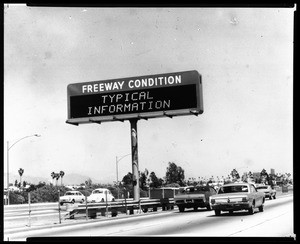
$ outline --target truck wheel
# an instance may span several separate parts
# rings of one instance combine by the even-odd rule
[[[272,200],[272,196],[270,194],[269,199]]]
[[[259,208],[259,211],[262,212],[263,212],[264,208],[263,210],[264,206],[262,204]]]
[[[179,212],[184,212],[184,210],[185,208],[181,206],[179,208]]]
[[[251,206],[248,210],[249,215],[251,215],[255,212],[254,211],[252,204]]]
[[[221,212],[220,210],[215,210],[215,214],[216,216],[220,216]]]
[[[274,194],[273,199],[276,199],[276,194]]]

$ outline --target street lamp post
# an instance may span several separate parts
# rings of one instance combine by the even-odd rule
[[[118,165],[119,161],[120,161],[127,156],[131,155],[132,154],[127,154],[123,156],[119,159],[118,158],[116,155],[116,171],[117,183],[116,181],[117,185],[118,198],[119,200],[119,192],[118,177]]]
[[[36,136],[36,137],[40,137],[42,135],[35,134],[33,135],[26,136],[18,140],[10,146],[9,145],[9,141],[7,141],[7,202],[8,206],[10,204],[9,195],[9,150],[16,144],[22,140],[26,138]]]

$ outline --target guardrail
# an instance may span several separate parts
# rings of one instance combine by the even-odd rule
[[[37,209],[49,209],[49,208],[53,209],[57,209],[57,202],[46,202],[44,203],[31,203],[31,207]],[[4,205],[4,211],[17,210],[27,209],[29,204],[28,203],[25,203],[21,204],[16,204]]]
[[[4,210],[4,217],[5,221],[11,221],[11,217],[16,216],[23,219],[27,217],[26,223],[23,221],[19,221],[17,225],[24,224],[28,227],[31,227],[34,222],[38,221],[40,226],[41,223],[48,223],[54,221],[52,216],[57,214],[59,224],[61,224],[63,220],[71,219],[75,219],[75,217],[85,217],[87,221],[90,218],[97,218],[98,214],[106,217],[115,217],[120,214],[132,215],[136,213],[145,213],[151,210],[154,212],[160,209],[163,211],[171,209],[174,209],[174,200],[169,198],[161,199],[157,199],[141,198],[139,202],[132,199],[118,199],[114,202],[92,203],[75,204],[69,203],[63,204],[66,206],[62,207],[59,202],[53,203],[35,204],[26,204],[10,206]],[[44,210],[53,211],[53,213],[49,219],[48,217],[48,212],[44,217],[43,213]]]
[[[79,204],[67,205],[67,209],[68,213],[64,217],[65,219],[68,218],[74,219],[76,214],[85,214],[87,219],[88,217],[92,218],[96,218],[98,212],[103,216],[108,216],[111,212],[111,217],[116,217],[120,213],[125,213],[130,215],[134,214],[134,210],[139,210],[144,212],[144,213],[149,211],[150,208],[153,211],[157,211],[160,207],[163,211],[175,208],[174,207],[174,200],[169,198],[164,199],[141,199],[140,201],[128,200],[124,200],[116,202],[99,203]]]

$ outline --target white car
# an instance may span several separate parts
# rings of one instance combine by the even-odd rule
[[[269,185],[259,185],[256,187],[257,191],[262,192],[266,193],[265,194],[265,197],[271,199],[269,200],[273,199],[276,199],[276,189],[275,191],[274,187],[272,187]]]
[[[107,201],[115,201],[115,199],[111,192],[108,189],[104,188],[98,188],[94,190],[93,190],[91,194],[87,199],[87,202],[91,203],[95,203],[104,202],[106,201],[106,197],[107,197]]]
[[[73,203],[78,202],[83,203],[85,200],[85,196],[79,191],[67,191],[64,196],[61,196],[59,202],[60,200],[60,205],[63,205],[65,203]]]
[[[263,212],[264,205],[265,199],[265,194],[262,192],[258,192],[253,184],[245,183],[231,183],[233,184],[228,184],[221,186],[216,194],[210,197],[211,207],[215,212],[215,215],[220,215],[222,211],[228,211],[231,215],[234,211],[247,210],[251,216],[254,212],[254,208],[258,208],[260,212]]]

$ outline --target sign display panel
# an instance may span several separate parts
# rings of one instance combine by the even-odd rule
[[[203,111],[201,75],[196,71],[186,71],[184,72],[170,73],[145,76],[124,78],[109,80],[97,81],[69,84],[67,89],[68,97],[68,118],[67,123],[81,124],[80,123],[100,122],[131,119],[136,118],[142,118],[146,119],[150,118],[166,116],[170,117],[174,116],[192,114],[200,115]]]

